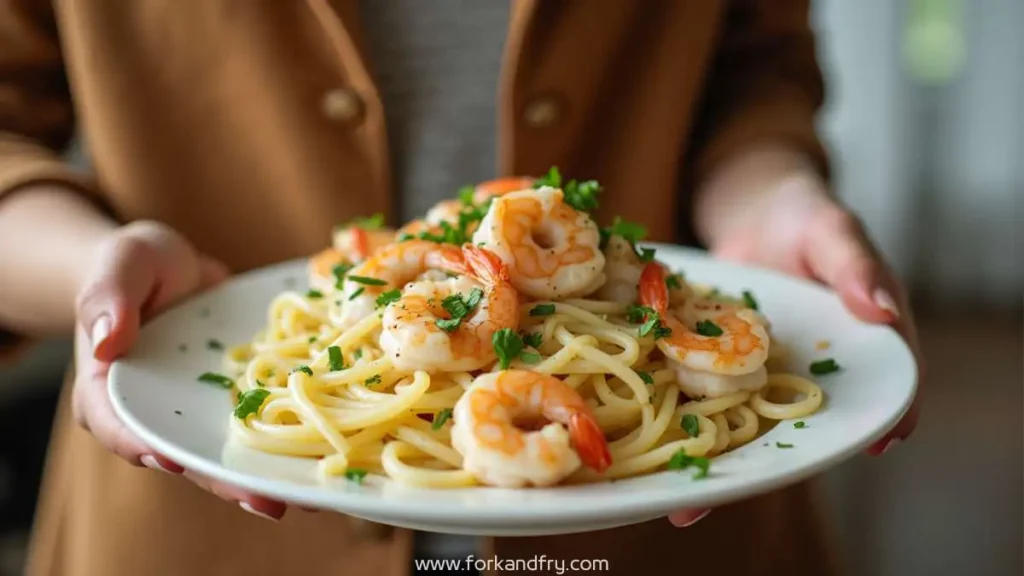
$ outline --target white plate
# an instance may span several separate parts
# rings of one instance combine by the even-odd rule
[[[692,472],[665,472],[602,484],[521,490],[478,488],[437,490],[412,488],[384,480],[360,485],[341,478],[325,485],[316,478],[313,460],[262,454],[228,441],[228,422],[232,406],[228,391],[195,380],[202,372],[220,370],[222,352],[206,347],[211,338],[230,345],[247,341],[263,326],[271,298],[287,288],[305,291],[305,261],[294,261],[242,275],[213,291],[194,298],[159,316],[144,327],[132,354],[112,366],[109,389],[116,412],[133,432],[156,450],[189,469],[289,503],[338,511],[382,523],[429,531],[489,535],[536,535],[580,532],[643,522],[683,507],[709,507],[768,492],[805,479],[859,453],[895,425],[914,397],[917,375],[913,357],[901,338],[890,328],[863,324],[851,316],[834,294],[814,284],[769,271],[737,266],[710,259],[703,252],[657,244],[659,259],[685,274],[688,280],[713,284],[730,293],[753,290],[778,339],[792,349],[794,367],[804,372],[813,360],[833,356],[844,369],[831,375],[815,377],[826,393],[825,403],[801,430],[784,421],[757,441],[714,459],[708,479],[692,480]],[[828,351],[816,351],[815,344],[823,339],[832,343]],[[777,448],[776,441],[794,445],[788,449]]]

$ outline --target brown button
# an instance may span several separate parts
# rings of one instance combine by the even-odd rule
[[[322,101],[322,109],[325,116],[333,121],[342,122],[351,122],[357,119],[362,114],[363,104],[361,98],[354,90],[346,88],[341,88],[328,91],[324,95]]]
[[[523,120],[530,128],[544,128],[549,127],[558,122],[561,116],[561,105],[554,97],[547,96],[535,98],[527,103],[523,111]]]

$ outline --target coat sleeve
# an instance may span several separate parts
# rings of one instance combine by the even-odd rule
[[[62,159],[62,152],[71,141],[75,126],[74,113],[50,0],[0,0],[0,203],[11,193],[30,184],[51,183],[77,190],[103,205],[92,179],[87,175],[75,170]],[[0,364],[13,359],[27,345],[27,340],[5,331],[0,325]]]
[[[824,101],[824,81],[817,61],[815,38],[810,26],[810,0],[730,0],[722,27],[717,48],[708,79],[694,136],[693,157],[693,176],[698,184],[721,162],[744,146],[761,141],[776,141],[804,151],[824,176],[829,174],[827,153],[816,131],[815,116]]]

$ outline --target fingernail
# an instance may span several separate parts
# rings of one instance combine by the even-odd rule
[[[239,504],[240,507],[247,512],[265,519],[275,522],[275,523],[279,521],[279,519],[257,510],[245,501],[240,501]]]
[[[901,442],[901,438],[896,438],[894,437],[887,442],[879,454],[879,456],[883,455],[889,451],[892,448]]]
[[[888,311],[898,318],[900,314],[895,301],[891,294],[886,290],[882,288],[875,289],[873,296],[874,301],[881,309]]]
[[[710,514],[712,510],[708,509],[710,510],[706,510],[685,523],[679,526],[683,528],[689,527],[695,524]]]
[[[96,319],[92,327],[90,335],[92,344],[94,350],[98,349],[101,344],[105,341],[110,334],[112,327],[112,323],[110,317],[105,314]]]
[[[152,455],[148,454],[141,456],[140,460],[142,464],[148,468],[170,474],[174,475],[173,471],[165,467]]]

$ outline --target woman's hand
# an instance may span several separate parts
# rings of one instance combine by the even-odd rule
[[[224,265],[197,252],[186,239],[167,226],[150,222],[137,222],[115,230],[99,246],[89,274],[78,295],[76,337],[76,377],[73,393],[73,410],[77,421],[105,447],[131,464],[184,475],[202,487],[223,498],[235,502],[248,511],[277,520],[285,513],[285,505],[187,472],[180,466],[153,451],[127,429],[115,414],[107,393],[107,375],[111,363],[129,350],[136,340],[142,323],[182,298],[213,286],[227,277],[228,271]]]
[[[924,374],[913,317],[903,289],[892,271],[868,238],[859,219],[831,198],[823,181],[796,156],[786,150],[760,149],[739,160],[705,189],[698,201],[698,227],[713,254],[721,258],[779,270],[796,276],[821,282],[835,291],[852,314],[866,322],[890,325],[904,337],[917,359],[919,381]],[[868,449],[868,455],[880,455],[911,434],[918,422],[919,396],[902,420],[884,437]],[[672,514],[669,518],[676,526],[689,526],[707,514],[709,510],[687,510]]]

